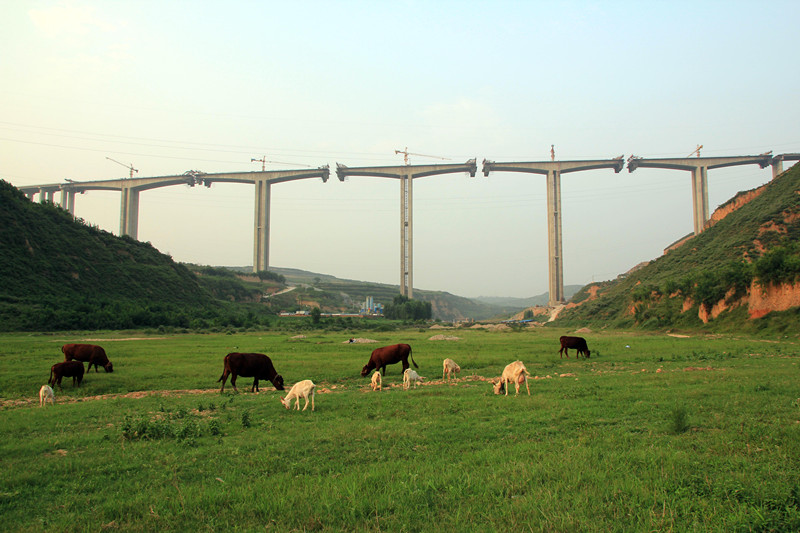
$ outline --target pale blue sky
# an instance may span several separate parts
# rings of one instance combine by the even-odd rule
[[[14,1],[0,3],[0,177],[17,185],[126,177],[127,170],[106,157],[135,165],[141,177],[179,174],[191,169],[213,172],[261,170],[251,159],[267,155],[269,169],[402,164],[397,148],[462,162],[470,158],[515,161],[547,161],[552,143],[558,159],[604,159],[618,156],[683,157],[703,143],[705,156],[800,152],[796,22],[800,13],[798,2],[388,2]],[[547,246],[545,184],[543,176],[481,172],[475,179],[459,174],[414,180],[414,287],[463,295],[529,296],[547,291]],[[658,257],[665,246],[692,231],[690,173],[642,168],[631,174],[606,170],[562,176],[564,272],[567,285],[612,278],[640,262]],[[399,280],[399,182],[380,178],[350,178],[342,184],[334,177],[327,183],[308,180],[273,186],[270,265],[300,268],[342,277],[397,284]],[[139,237],[181,261],[218,265],[252,265],[253,187],[217,184],[212,189],[177,187],[144,192],[140,202]],[[711,210],[735,194],[770,181],[770,170],[747,166],[708,172]],[[115,233],[119,231],[119,193],[91,192],[76,198],[76,215]],[[411,164],[442,162],[432,158],[412,157]]]

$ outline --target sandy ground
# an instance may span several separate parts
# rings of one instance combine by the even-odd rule
[[[138,399],[153,396],[160,396],[164,397],[194,395],[206,395],[219,394],[219,388],[211,389],[189,389],[138,391],[80,397],[65,397],[60,395],[58,390],[55,391],[56,403],[72,403],[123,398]],[[487,387],[492,384],[498,377],[488,377],[473,374],[468,376],[447,379],[423,377],[423,381],[418,384],[422,387],[433,386],[456,386],[471,387],[480,386],[482,382],[487,383]],[[324,382],[317,385],[316,393],[320,394],[337,393],[354,389],[364,393],[372,393],[370,382],[366,380],[361,384],[356,386],[332,385]],[[0,410],[39,405],[38,393],[35,397],[19,399],[0,400]],[[598,374],[611,373],[623,373],[637,374],[648,373],[646,369],[619,367],[612,371],[598,371],[591,368],[591,372]],[[577,374],[571,372],[541,376],[534,375],[527,378],[532,381],[547,379],[569,378],[578,379]],[[398,375],[391,375],[391,384],[384,379],[382,390],[402,389],[402,378]],[[673,372],[710,371],[725,371],[725,368],[705,367],[689,367],[669,370]],[[264,388],[258,393],[249,393],[249,384],[239,389],[241,394],[262,394],[273,395],[276,391],[271,387]],[[658,373],[664,372],[660,367],[653,372]],[[286,391],[278,393],[282,395],[286,393],[290,387]]]

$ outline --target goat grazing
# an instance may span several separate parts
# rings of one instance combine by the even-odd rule
[[[371,381],[371,386],[373,391],[378,391],[382,390],[382,381],[381,374],[377,369],[373,374]]]
[[[446,375],[448,380],[455,374],[460,372],[460,366],[451,359],[447,357],[443,362],[443,381]]]
[[[40,407],[44,407],[44,406],[48,401],[54,405],[54,392],[52,388],[48,385],[44,385],[40,388],[39,395],[40,403]]]
[[[521,361],[515,361],[505,367],[501,377],[493,386],[494,394],[500,394],[502,389],[505,388],[505,395],[508,395],[508,390],[509,384],[513,383],[515,385],[516,393],[518,395],[520,384],[524,382],[529,396],[530,392],[527,377],[529,373]]]
[[[315,384],[310,380],[303,380],[294,385],[285,397],[279,398],[281,402],[287,409],[291,409],[291,400],[296,399],[295,409],[299,411],[299,403],[302,396],[305,400],[305,405],[302,411],[305,411],[308,406],[310,393],[311,397],[312,413],[315,408],[314,402],[315,394]]]
[[[410,386],[413,381],[415,388],[421,381],[425,379],[412,369],[409,368],[404,371],[403,378],[403,387],[406,391]]]

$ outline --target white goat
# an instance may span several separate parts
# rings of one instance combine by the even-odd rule
[[[302,411],[305,411],[308,406],[309,400],[309,393],[311,396],[312,411],[314,411],[315,385],[311,380],[303,380],[294,385],[285,397],[281,397],[279,398],[281,402],[287,409],[291,409],[291,400],[296,399],[295,409],[299,411],[299,403],[301,397],[305,398],[305,405]]]
[[[460,366],[451,359],[447,357],[443,362],[443,381],[446,375],[448,380],[455,374],[460,372]]]
[[[54,405],[54,392],[52,388],[48,385],[44,385],[40,388],[39,395],[40,403],[40,407],[44,407],[44,406],[48,401]]]
[[[373,391],[378,391],[382,390],[382,380],[380,372],[376,370],[373,374],[371,381],[371,386]]]
[[[403,387],[406,391],[410,386],[413,381],[415,387],[425,378],[421,376],[412,369],[409,368],[404,371],[403,377]]]
[[[516,361],[506,366],[499,380],[493,385],[494,394],[500,394],[501,389],[505,387],[505,395],[508,395],[509,384],[513,383],[515,385],[516,393],[518,395],[520,384],[524,382],[529,396],[530,392],[527,377],[529,373],[521,361]]]

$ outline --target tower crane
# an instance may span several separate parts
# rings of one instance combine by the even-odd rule
[[[297,166],[310,167],[309,165],[287,162],[267,160],[265,154],[261,159],[251,158],[251,162],[262,162],[262,172],[265,171],[265,164],[268,163],[281,164]]]
[[[450,160],[450,158],[436,156],[423,154],[415,153],[408,152],[407,147],[403,150],[395,150],[394,153],[397,154],[404,154],[404,164],[407,165],[409,164],[408,160],[408,156],[410,155],[424,157],[439,159],[444,160]]]
[[[127,168],[129,168],[130,172],[130,178],[132,179],[134,171],[135,172],[139,173],[139,170],[134,168],[132,164],[128,165],[127,165],[109,157],[106,157],[106,159],[110,160]]]
[[[703,145],[697,145],[697,148],[686,157],[690,157],[696,153],[696,154],[699,159],[700,155],[700,151],[703,147]]]

